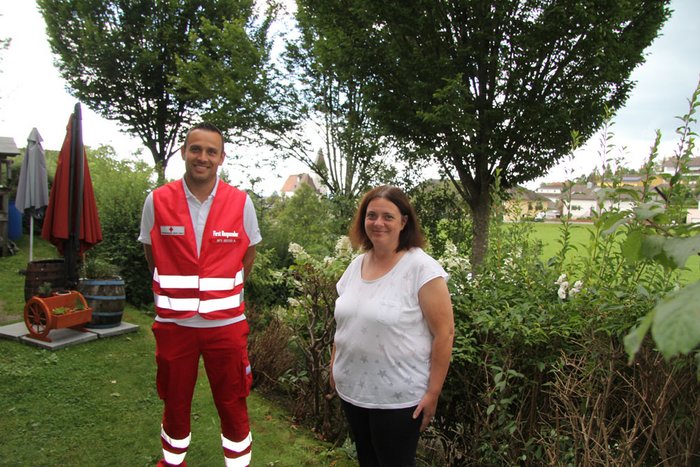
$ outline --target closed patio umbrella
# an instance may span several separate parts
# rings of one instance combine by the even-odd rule
[[[82,141],[82,120],[79,102],[69,120],[65,138],[58,159],[57,167],[42,230],[42,237],[52,243],[65,258],[67,284],[69,288],[76,288],[78,281],[78,259],[87,250],[102,240],[102,235],[93,188],[84,147]]]
[[[30,233],[29,261],[33,261],[33,243],[34,219],[43,216],[44,208],[48,205],[49,197],[46,164],[44,150],[41,144],[42,138],[37,129],[33,128],[27,139],[27,146],[21,166],[15,203],[18,210],[29,215]]]

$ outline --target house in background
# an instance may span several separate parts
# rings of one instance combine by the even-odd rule
[[[693,157],[688,160],[688,173],[682,176],[692,179],[690,183],[694,185],[699,177],[700,179],[700,157]],[[665,159],[662,164],[662,173],[667,174],[673,174],[676,172],[677,158],[671,157],[672,158]]]
[[[535,191],[536,193],[545,197],[549,199],[551,203],[556,204],[560,201],[562,192],[563,191],[564,183],[560,182],[555,182],[553,183],[542,183]]]
[[[698,200],[698,208],[696,209],[688,209],[686,220],[687,225],[688,224],[693,223],[700,223],[700,197],[699,195],[697,202]]]
[[[508,190],[510,197],[505,203],[506,207],[505,211],[504,220],[508,222],[514,221],[523,218],[533,218],[539,213],[551,210],[556,208],[556,202],[551,201],[549,198],[526,188],[519,186]]]
[[[550,219],[571,214],[571,219],[588,219],[592,217],[593,211],[598,209],[598,193],[601,188],[591,182],[584,184],[576,184],[570,187],[569,191],[564,194],[564,183],[543,183],[535,192],[545,197],[551,202],[546,212],[546,218]],[[619,199],[604,201],[604,209],[631,210],[634,205],[632,198],[623,194]],[[640,176],[628,176],[626,180],[622,183],[634,189],[641,189],[643,184]]]
[[[281,197],[285,197],[292,196],[297,189],[304,184],[309,185],[312,189],[318,193],[321,193],[313,179],[310,175],[306,173],[290,175],[284,183],[280,192]]]
[[[571,187],[570,203],[563,203],[562,211],[562,215],[565,216],[571,213],[571,219],[587,219],[592,217],[593,211],[599,209],[599,192],[601,188],[589,182],[588,184],[578,184]],[[635,202],[629,195],[623,194],[613,199],[606,198],[603,202],[602,208],[606,211],[613,210],[625,211],[633,209]],[[641,189],[641,187],[637,187],[631,186],[636,189]]]
[[[622,185],[635,186],[643,186],[643,180],[641,175],[635,175],[629,174],[631,175],[625,175],[623,176],[621,181]]]

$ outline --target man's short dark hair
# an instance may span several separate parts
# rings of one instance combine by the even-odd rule
[[[225,141],[224,136],[221,130],[215,125],[211,123],[207,122],[201,122],[192,126],[188,131],[186,135],[183,147],[185,150],[187,147],[188,139],[191,133],[196,130],[202,130],[209,131],[217,133],[221,137],[222,143],[222,153],[224,150],[224,145]]]

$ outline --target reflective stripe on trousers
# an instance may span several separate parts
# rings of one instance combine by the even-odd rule
[[[222,445],[225,457],[225,467],[247,467],[250,463],[252,456],[252,436],[250,432],[241,442],[234,442],[221,435]]]
[[[178,465],[183,463],[191,440],[191,432],[187,437],[180,439],[176,439],[169,436],[165,431],[161,424],[161,435],[162,449],[164,460],[169,464]]]

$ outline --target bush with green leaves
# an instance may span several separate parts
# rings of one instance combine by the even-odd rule
[[[300,401],[305,401],[305,410],[313,421],[314,427],[324,438],[335,440],[345,433],[339,403],[331,386],[329,372],[331,352],[335,331],[334,309],[337,297],[336,284],[355,254],[347,237],[340,237],[336,243],[334,254],[320,259],[309,254],[300,245],[292,243],[289,248],[294,258],[294,263],[289,268],[288,272],[293,288],[284,322],[294,331],[291,343],[296,352],[302,357],[303,367],[302,371],[306,377],[298,386]]]
[[[450,274],[456,325],[453,359],[434,428],[427,435],[423,448],[449,465],[498,465],[563,463],[569,465],[694,464],[699,461],[700,380],[692,369],[698,366],[689,355],[666,361],[643,336],[650,325],[661,327],[654,340],[667,357],[697,352],[697,341],[690,338],[698,326],[695,283],[682,288],[677,271],[698,248],[698,227],[678,224],[680,207],[674,203],[673,183],[659,200],[653,196],[651,171],[658,146],[658,138],[646,167],[646,183],[639,192],[618,184],[619,174],[610,171],[604,178],[586,243],[573,244],[570,237],[571,219],[566,215],[562,220],[559,252],[547,261],[540,261],[538,245],[532,241],[526,224],[503,224],[494,220],[491,227],[491,246],[487,261],[475,276],[468,263],[469,252],[448,245],[441,260]],[[640,324],[627,339],[627,347],[639,353],[629,365],[622,338],[639,319]],[[692,140],[688,136],[678,156],[689,157]],[[631,210],[620,209],[622,198],[637,201]],[[689,136],[687,116],[679,133]],[[662,344],[674,346],[666,353]]]
[[[625,224],[629,230],[623,250],[627,262],[631,264],[645,264],[651,262],[661,266],[670,274],[684,267],[689,257],[700,253],[700,224],[685,224],[686,202],[693,180],[687,178],[689,161],[693,155],[696,134],[692,126],[698,122],[694,116],[700,104],[700,81],[689,101],[689,112],[681,118],[683,124],[676,130],[679,137],[678,147],[674,155],[677,164],[675,173],[665,175],[667,186],[657,191],[662,199],[653,200],[650,196],[641,197],[631,215],[619,220],[612,228]],[[681,355],[687,355],[694,352],[698,379],[700,380],[700,316],[700,280],[682,287],[677,287],[670,293],[662,295],[654,307],[625,338],[625,345],[631,360],[639,350],[649,329],[656,345],[666,359]],[[661,135],[657,134],[652,154],[645,168],[649,170],[655,159]],[[689,181],[683,183],[684,178]]]
[[[302,184],[290,198],[276,198],[274,203],[261,212],[261,228],[264,246],[274,248],[283,265],[288,266],[293,261],[288,251],[289,244],[293,242],[301,246],[311,254],[322,257],[332,253],[335,239],[344,233],[338,230],[338,223],[334,206],[330,200],[320,195],[307,184]]]
[[[145,258],[142,244],[137,241],[140,229],[141,214],[145,197],[154,187],[152,168],[143,161],[119,159],[111,146],[102,146],[97,149],[89,151],[89,160],[91,175],[104,240],[88,253],[118,267],[125,286],[127,300],[136,306],[141,306],[152,302],[151,281],[150,273]]]
[[[698,351],[697,283],[683,284],[678,273],[690,256],[700,252],[698,226],[680,224],[692,186],[682,172],[667,176],[667,186],[653,187],[660,134],[642,171],[643,185],[640,191],[622,185],[622,173],[610,159],[609,133],[602,136],[604,164],[590,225],[576,227],[588,231],[586,241],[573,243],[571,216],[562,217],[558,250],[551,258],[541,259],[542,245],[534,239],[528,222],[504,223],[497,195],[489,234],[491,241],[488,257],[476,273],[472,269],[465,217],[446,207],[449,192],[412,193],[418,209],[422,214],[432,252],[449,272],[455,319],[455,337],[453,358],[434,423],[421,438],[420,456],[432,465],[693,465],[700,462],[700,380],[695,374],[700,363]],[[296,404],[296,414],[309,420],[323,436],[332,437],[338,433],[328,428],[339,414],[328,384],[327,365],[331,352],[335,284],[349,259],[339,255],[324,260],[304,248],[292,246],[293,263],[283,272],[270,272],[264,279],[286,290],[289,304],[274,311],[277,323],[269,335],[290,336],[290,342],[279,355],[292,356],[294,364],[286,370],[269,364],[278,384]],[[682,171],[695,146],[690,126],[699,97],[696,91],[679,133],[682,139],[676,154]],[[572,183],[565,184],[564,204],[570,206]],[[632,199],[634,207],[622,209]],[[646,337],[651,328],[653,340]]]

